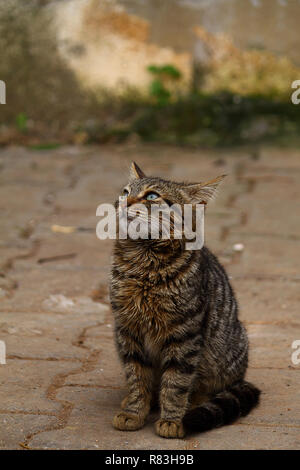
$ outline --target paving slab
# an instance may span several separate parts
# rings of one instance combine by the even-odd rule
[[[109,268],[108,266],[74,266],[65,261],[64,264],[38,265],[32,269],[26,269],[26,263],[21,266],[10,273],[17,285],[12,298],[3,298],[0,304],[0,311],[6,312],[10,311],[21,312],[41,312],[56,311],[60,314],[60,309],[51,304],[51,296],[61,295],[71,299],[83,298],[85,299],[91,295],[101,282],[106,284]],[[94,309],[91,309],[86,313],[95,320],[102,309],[95,301]]]
[[[49,303],[53,308],[58,309],[57,305],[62,305],[61,313],[46,314],[44,313],[2,313],[0,316],[0,337],[6,344],[6,353],[9,358],[34,358],[54,360],[64,359],[77,361],[87,356],[87,351],[78,344],[78,340],[84,328],[88,328],[94,325],[98,325],[103,321],[106,310],[105,306],[101,312],[100,309],[96,320],[91,321],[90,317],[71,311],[79,307],[83,312],[84,308],[94,308],[94,304],[89,299],[78,307],[75,304],[68,305],[69,300],[65,297],[58,296],[53,299],[49,298]],[[97,306],[102,306],[98,302]]]
[[[8,359],[6,365],[1,365],[0,390],[0,397],[1,409],[7,412],[13,412],[20,411],[28,413],[53,413],[58,412],[61,408],[61,404],[48,396],[48,391],[50,386],[57,376],[63,375],[68,375],[71,371],[75,371],[79,367],[77,363],[63,361],[31,360],[16,360]]]
[[[247,416],[241,419],[241,422],[255,424],[289,425],[300,429],[299,402],[300,404],[300,379],[299,370],[292,368],[288,370],[261,368],[263,369],[253,369],[250,367],[247,374],[247,378],[260,388],[262,392],[260,405],[256,408]]]
[[[275,450],[292,450],[300,448],[299,428],[295,428],[280,426],[260,426],[236,424],[225,428],[215,429],[189,441],[186,446],[186,450]]]
[[[185,447],[185,441],[177,439],[173,440],[163,440],[154,433],[154,429],[155,415],[152,415],[142,432],[128,432],[116,431],[112,426],[112,419],[114,415],[119,409],[120,403],[126,392],[112,389],[107,390],[90,388],[76,387],[65,387],[58,393],[58,398],[62,400],[70,400],[75,405],[69,419],[68,424],[63,430],[58,430],[41,433],[32,439],[30,445],[32,448],[69,449],[100,449],[137,450],[174,449],[183,450]]]
[[[22,450],[27,447],[24,445],[24,441],[29,434],[33,434],[43,428],[46,429],[55,425],[58,420],[54,417],[42,415],[20,414],[5,414],[0,413],[0,425],[1,429],[5,429],[5,433],[3,432],[0,439],[0,449],[5,450]]]
[[[232,275],[231,281],[239,302],[240,308],[240,317],[242,321],[246,323],[271,324],[290,324],[295,326],[295,334],[300,333],[300,325],[299,304],[300,298],[299,283],[298,279],[282,275],[275,275],[272,273],[265,275],[258,273],[252,274],[248,272],[240,274]],[[227,269],[231,271],[231,265]]]
[[[250,367],[260,368],[285,369],[294,367],[291,357],[294,350],[291,345],[299,338],[294,326],[287,324],[280,325],[248,324],[247,328],[250,344]]]

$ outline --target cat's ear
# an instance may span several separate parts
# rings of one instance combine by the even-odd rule
[[[222,175],[218,177],[205,183],[189,184],[184,187],[185,191],[192,203],[205,203],[205,204],[215,196],[219,185],[226,175]]]
[[[130,168],[129,181],[133,181],[135,179],[140,179],[145,177],[145,175],[143,172],[135,162],[132,162]]]

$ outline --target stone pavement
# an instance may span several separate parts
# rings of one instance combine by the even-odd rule
[[[244,150],[215,152],[142,145],[132,143],[125,146],[85,147],[65,147],[50,151],[30,151],[23,148],[0,149],[0,340],[6,343],[6,365],[0,365],[0,449],[300,449],[300,364],[292,363],[292,342],[300,339],[299,296],[300,277],[299,272],[300,222],[297,210],[300,188],[300,151],[262,148],[258,153]],[[95,212],[99,203],[113,201],[126,180],[130,160],[136,160],[146,172],[176,179],[196,181],[225,173],[229,175],[222,186],[218,197],[206,211],[206,243],[219,257],[229,272],[240,303],[240,315],[248,329],[251,347],[248,378],[262,389],[261,405],[248,416],[229,426],[181,440],[166,440],[154,435],[153,424],[156,417],[152,415],[144,429],[137,432],[119,432],[112,428],[111,421],[125,392],[124,377],[115,352],[113,337],[113,322],[107,298],[107,277],[109,269],[111,241],[98,241],[95,234],[96,219]],[[82,228],[70,233],[55,231],[55,225]]]

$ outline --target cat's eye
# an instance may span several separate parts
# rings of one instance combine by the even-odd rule
[[[154,192],[151,192],[146,195],[146,200],[154,200],[160,197],[159,196],[158,194]]]
[[[128,197],[129,193],[130,192],[126,189],[124,189],[122,193],[122,196]]]

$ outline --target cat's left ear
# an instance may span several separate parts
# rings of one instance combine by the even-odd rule
[[[186,193],[190,199],[192,203],[206,203],[210,200],[216,195],[217,189],[222,180],[226,177],[226,175],[222,175],[218,177],[205,183],[201,183],[186,185],[184,189]]]
[[[130,181],[134,181],[132,180],[138,179],[145,178],[145,174],[143,172],[135,162],[132,162],[130,168],[129,182]]]

